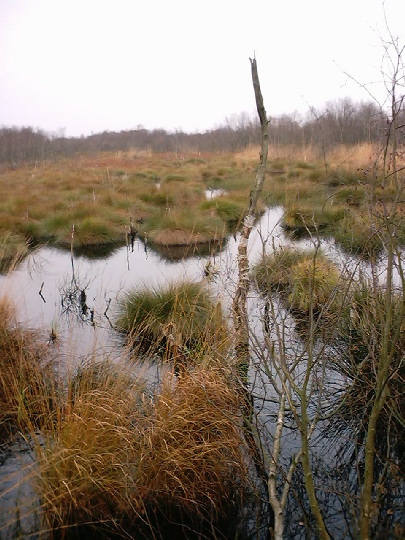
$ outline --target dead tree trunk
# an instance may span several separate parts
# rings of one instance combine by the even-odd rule
[[[257,213],[257,204],[264,182],[268,151],[268,122],[261,91],[257,69],[256,58],[250,59],[252,78],[256,102],[261,128],[261,142],[260,161],[256,176],[255,183],[250,195],[249,207],[245,216],[239,240],[237,260],[238,266],[238,283],[233,303],[234,323],[236,335],[236,353],[240,375],[245,382],[247,381],[248,370],[249,366],[249,336],[247,310],[247,298],[249,287],[249,263],[247,250],[249,238]]]
[[[259,506],[266,505],[265,515],[270,517],[269,529],[272,528],[274,520],[269,502],[268,485],[268,477],[260,447],[257,441],[253,420],[253,400],[248,385],[249,353],[249,331],[247,309],[247,299],[249,288],[249,275],[248,244],[249,238],[257,213],[257,203],[263,187],[268,151],[268,122],[261,92],[257,69],[256,59],[250,59],[252,78],[257,108],[261,126],[261,142],[260,161],[256,176],[255,183],[250,195],[249,205],[244,220],[239,240],[237,260],[238,268],[238,283],[233,302],[234,327],[235,331],[235,350],[239,374],[241,381],[241,387],[243,414],[243,428],[246,441],[250,451],[257,475],[261,479],[265,496]]]

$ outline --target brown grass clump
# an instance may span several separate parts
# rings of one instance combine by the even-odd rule
[[[169,530],[179,538],[190,538],[206,529],[212,535],[225,519],[230,527],[241,506],[243,489],[247,484],[246,468],[243,456],[237,394],[220,371],[199,369],[178,379],[170,375],[165,379],[161,393],[152,400],[146,397],[143,386],[117,368],[103,364],[82,370],[71,386],[71,398],[59,428],[49,439],[40,455],[40,476],[38,488],[45,507],[46,525],[54,536],[67,538],[98,537],[111,538],[122,535],[133,538],[159,538]]]
[[[17,428],[24,432],[40,427],[49,426],[53,422],[56,411],[58,388],[51,360],[46,346],[42,343],[38,334],[33,331],[23,330],[17,322],[15,308],[9,300],[3,297],[0,301],[0,357],[1,361],[0,378],[0,439],[10,434]]]
[[[168,510],[172,508],[182,508],[186,514],[215,519],[220,513],[228,511],[228,505],[237,503],[235,498],[242,495],[241,490],[246,473],[241,448],[241,419],[238,410],[239,401],[237,391],[230,386],[219,371],[201,369],[182,376],[175,386],[169,378],[155,403],[154,414],[154,421],[146,438],[146,451],[142,461],[142,472],[145,482],[149,483],[149,503],[152,507],[157,502]]]
[[[99,365],[91,365],[81,369],[71,383],[68,401],[62,421],[55,432],[50,434],[48,441],[40,454],[40,475],[38,488],[45,505],[46,525],[57,535],[59,530],[73,528],[62,533],[69,537],[79,534],[80,528],[89,523],[113,527],[113,522],[124,518],[131,510],[131,501],[136,481],[136,459],[139,454],[141,410],[138,403],[142,396],[140,389],[128,376],[105,362]]]

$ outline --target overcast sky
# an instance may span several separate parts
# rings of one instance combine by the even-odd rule
[[[249,57],[256,56],[266,109],[269,115],[307,111],[310,106],[321,107],[329,100],[349,95],[356,101],[367,101],[370,96],[347,76],[345,71],[362,83],[374,83],[368,88],[380,98],[383,94],[377,82],[381,80],[382,38],[387,37],[382,0],[0,0],[0,126],[30,126],[52,132],[64,129],[67,136],[136,128],[141,123],[146,129],[163,128],[169,130],[204,131],[223,123],[226,118],[244,111],[254,115],[255,105],[251,81]],[[392,34],[405,41],[405,0],[385,0],[385,9]]]

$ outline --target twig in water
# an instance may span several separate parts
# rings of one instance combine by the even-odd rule
[[[46,302],[46,301],[42,293],[43,288],[44,286],[44,282],[42,282],[39,292],[39,294],[42,299],[45,304]]]

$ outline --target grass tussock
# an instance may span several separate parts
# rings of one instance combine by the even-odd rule
[[[202,284],[189,282],[172,283],[165,287],[145,287],[131,290],[121,299],[116,319],[116,325],[119,330],[126,333],[131,344],[141,351],[160,352],[165,359],[188,363],[188,359],[192,356],[194,361],[203,355],[207,353],[208,349],[222,349],[226,341],[226,326],[220,305],[213,302],[208,292]]]
[[[206,201],[200,206],[204,210],[209,210],[213,213],[221,218],[225,222],[230,226],[238,222],[241,222],[246,211],[246,202],[244,205],[242,202],[231,200],[224,196],[220,196]]]
[[[379,255],[384,248],[384,244],[383,237],[380,233],[377,220],[367,212],[351,211],[346,214],[344,219],[335,227],[334,237],[337,243],[344,251],[358,255],[366,259]]]
[[[46,523],[54,537],[77,538],[85,536],[109,538],[122,535],[139,538],[161,537],[161,532],[170,530],[180,538],[189,538],[207,531],[216,533],[224,520],[228,529],[235,526],[235,517],[241,509],[243,493],[247,485],[247,473],[243,454],[237,393],[221,371],[198,369],[178,380],[168,376],[159,395],[152,399],[148,398],[139,382],[134,384],[118,370],[107,369],[108,375],[103,377],[105,365],[82,370],[76,382],[74,395],[57,430],[45,445],[40,454],[38,490],[44,503]]]
[[[318,311],[340,303],[336,301],[340,282],[340,273],[332,261],[320,252],[315,250],[308,250],[304,251],[293,248],[283,247],[266,256],[253,268],[253,275],[255,282],[259,288],[267,293],[278,291],[289,309],[303,313],[307,313],[311,310]]]
[[[14,269],[17,267],[27,254],[29,249],[28,243],[24,236],[20,234],[12,234],[11,232],[0,232],[0,273],[5,273]]]
[[[148,238],[154,243],[167,246],[181,246],[179,245],[192,246],[201,243],[206,243],[212,241],[217,241],[223,239],[225,234],[225,223],[217,216],[192,210],[188,207],[184,207],[177,210],[156,214],[144,225],[142,230],[147,233]]]
[[[49,352],[38,333],[23,329],[17,321],[15,306],[5,297],[1,297],[0,302],[0,356],[1,360],[0,381],[0,438],[6,438],[17,429],[23,432],[31,431],[37,428],[50,427],[56,418],[59,395],[59,389]]]
[[[300,205],[295,204],[288,209],[284,214],[282,224],[285,231],[294,238],[308,237],[312,234],[318,234],[322,233],[332,235],[335,228],[345,216],[345,207],[341,205],[331,206],[329,205],[321,207],[313,206],[309,207],[304,203]]]
[[[382,410],[376,433],[380,446],[380,451],[384,448],[387,453],[393,450],[404,468],[404,450],[403,429],[405,414],[405,401],[404,394],[405,372],[404,359],[405,341],[404,302],[403,291],[393,292],[390,301],[390,325],[386,324],[387,316],[386,309],[387,303],[386,292],[382,289],[376,290],[371,283],[360,282],[354,289],[340,320],[337,348],[338,356],[334,366],[347,380],[348,386],[338,410],[338,415],[353,423],[357,431],[361,434],[359,438],[364,436],[376,388],[376,373],[383,354],[387,355],[390,359],[387,369],[387,397]],[[388,341],[384,342],[383,333],[388,332]],[[386,426],[390,426],[390,433],[386,431]],[[386,447],[390,443],[392,448]]]
[[[167,381],[154,406],[154,420],[147,438],[148,453],[144,456],[143,471],[146,475],[145,480],[152,479],[151,491],[152,499],[158,494],[160,501],[156,501],[168,510],[172,507],[183,508],[186,513],[215,520],[223,513],[228,513],[231,506],[240,507],[247,472],[243,461],[238,393],[223,376],[220,371],[211,368],[207,370],[202,369],[185,374],[174,388],[171,380]]]

